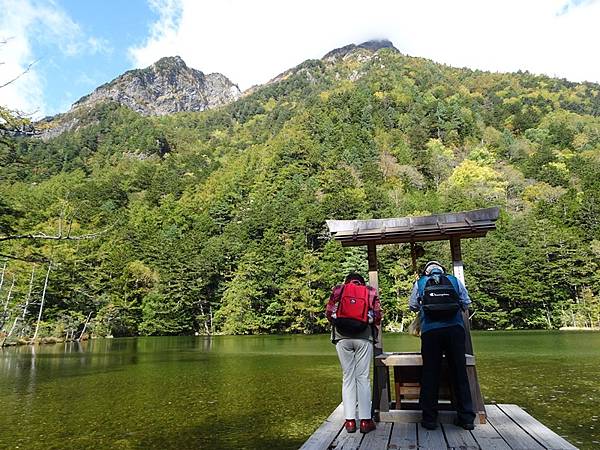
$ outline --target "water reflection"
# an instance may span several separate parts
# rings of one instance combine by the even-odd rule
[[[340,401],[340,371],[334,349],[327,336],[175,337],[127,339],[109,339],[40,346],[27,346],[5,349],[0,353],[0,395],[5,406],[0,415],[0,448],[17,446],[29,449],[63,448],[220,449],[238,448],[275,450],[297,448]],[[487,402],[517,403],[583,449],[596,447],[600,440],[596,428],[599,419],[593,405],[599,403],[597,368],[600,361],[600,333],[475,333],[474,338],[480,382]],[[405,335],[385,335],[385,349],[391,351],[412,351],[419,349],[419,340]]]

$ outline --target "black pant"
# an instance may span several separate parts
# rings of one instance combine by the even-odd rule
[[[451,379],[454,388],[458,420],[462,423],[473,423],[475,417],[466,369],[465,348],[465,330],[459,325],[429,330],[421,336],[421,352],[423,361],[420,397],[420,403],[423,414],[423,422],[437,422],[437,413],[440,378],[443,354],[445,354],[449,366]]]

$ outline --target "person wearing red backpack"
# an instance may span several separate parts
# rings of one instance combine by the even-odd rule
[[[350,273],[345,279],[344,284],[335,286],[332,291],[326,310],[326,317],[332,325],[332,342],[335,343],[343,374],[342,396],[345,418],[345,428],[347,432],[352,433],[356,431],[356,408],[358,403],[359,427],[361,433],[367,433],[377,428],[371,416],[371,390],[369,374],[371,361],[373,356],[374,327],[381,324],[381,310],[379,298],[376,289],[367,286],[362,276],[357,273]]]

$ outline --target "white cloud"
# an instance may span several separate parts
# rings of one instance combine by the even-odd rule
[[[34,54],[33,47],[34,41],[58,49],[63,55],[71,57],[85,52],[94,53],[111,51],[106,41],[91,37],[86,38],[79,25],[72,20],[68,15],[53,2],[30,0],[13,1],[9,0],[0,0],[0,41],[7,41],[0,45],[0,62],[2,62],[0,76],[0,86],[16,78],[15,81],[0,89],[0,104],[36,117],[40,117],[47,113],[47,106],[44,101],[45,84],[40,69],[43,64],[48,64],[43,55]],[[30,65],[37,60],[37,62],[27,70]]]
[[[599,1],[597,0],[568,0],[562,5],[557,13],[557,15],[561,15],[565,14],[569,12],[573,9],[582,6],[588,5],[592,3]]]
[[[109,43],[106,39],[97,38],[92,36],[87,39],[87,51],[92,54],[102,53],[109,54],[113,54],[113,49]]]
[[[368,3],[356,0],[309,0],[290,2],[267,0],[245,1],[241,0],[206,1],[188,0],[152,0],[151,5],[161,16],[152,26],[145,44],[129,49],[135,67],[144,67],[164,56],[180,55],[189,65],[205,72],[221,72],[245,89],[254,84],[266,82],[281,72],[309,58],[318,58],[333,48],[374,38],[389,38],[402,53],[430,58],[447,64],[496,71],[524,70],[567,78],[574,81],[600,81],[600,61],[595,57],[597,44],[600,40],[600,2],[591,0],[516,0],[479,1],[475,0],[422,0],[416,1],[372,0]]]

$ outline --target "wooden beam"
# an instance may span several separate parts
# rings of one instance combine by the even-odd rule
[[[498,432],[512,449],[517,450],[544,450],[545,447],[541,445],[531,436],[519,426],[515,426],[515,422],[509,417],[499,408],[495,405],[487,405],[486,408],[488,421]]]
[[[465,285],[464,272],[464,267],[462,259],[461,245],[460,238],[456,237],[451,237],[450,241],[452,260],[453,273],[455,277],[459,279]]]
[[[413,450],[418,448],[417,433],[416,424],[412,423],[394,423],[388,447],[390,449],[404,450],[413,449]]]
[[[472,366],[467,369],[473,405],[479,422],[485,424],[486,416],[483,398],[478,380],[476,367]],[[460,238],[452,237],[450,240],[453,274],[458,279],[466,286],[464,275],[464,265],[462,259],[462,255]],[[462,312],[465,331],[465,350],[467,354],[474,355],[470,329],[470,324],[469,311],[467,310]]]
[[[576,450],[578,449],[563,438],[530,415],[517,405],[511,404],[498,404],[497,406],[531,436],[548,449],[557,450]]]
[[[453,424],[443,424],[442,426],[447,443],[448,448],[454,449],[467,450],[479,450],[479,446],[476,441],[472,434],[467,432],[461,428]]]
[[[412,410],[405,409],[401,410],[397,409],[393,409],[389,411],[381,413],[381,421],[399,423],[419,423],[422,419],[422,412],[420,409]],[[456,417],[456,411],[444,410],[438,410],[438,421],[441,423],[452,423]]]
[[[309,438],[299,450],[325,450],[329,449],[331,443],[339,433],[345,421],[343,409],[343,404],[340,404],[323,423]]]
[[[376,358],[376,365],[395,366],[422,366],[422,356],[420,352],[393,352],[389,353],[383,353]],[[465,354],[466,362],[467,366],[475,366],[475,357],[470,354]]]
[[[374,288],[378,291],[378,279],[377,262],[377,258],[376,245],[373,243],[369,243],[367,247],[368,257],[368,265],[369,285]],[[383,346],[382,339],[381,331],[381,327],[377,327],[377,341],[375,345],[375,357],[382,353]]]
[[[409,234],[382,238],[379,235],[374,237],[358,237],[355,239],[350,235],[333,235],[334,239],[339,241],[344,246],[359,246],[368,245],[369,242],[378,245],[403,243],[418,242],[427,242],[434,241],[447,240],[452,236],[451,232],[444,235],[438,234],[433,234],[413,236]],[[487,233],[487,230],[479,232],[457,233],[456,236],[462,239],[469,238],[478,238],[485,237]]]
[[[375,358],[383,353],[382,330],[381,326],[374,327],[376,342],[374,343],[373,362],[373,384],[372,407],[372,416],[378,420],[379,411],[388,411],[391,398],[391,394],[389,390],[389,371],[387,367],[377,366],[375,363]],[[369,285],[378,290],[377,252],[375,243],[368,243],[367,248],[368,263]]]
[[[464,276],[464,268],[462,258],[460,238],[452,237],[450,241],[452,260],[452,267],[454,276],[462,282],[466,287]],[[465,349],[467,354],[473,354],[473,347],[470,332],[470,323],[468,311],[464,311],[463,316],[465,328]]]

